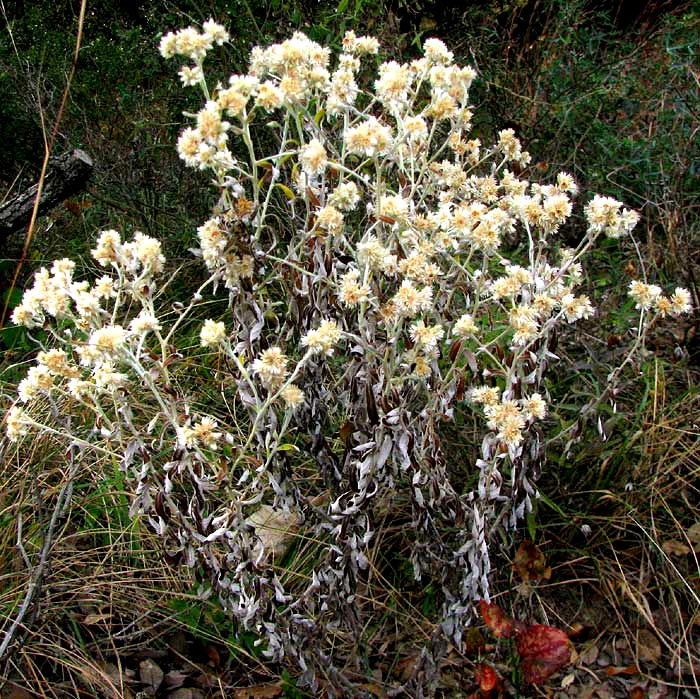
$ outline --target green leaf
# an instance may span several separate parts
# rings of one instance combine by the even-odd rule
[[[526,518],[529,537],[534,541],[536,537],[536,533],[537,527],[536,517],[534,512],[528,512]]]
[[[276,183],[276,186],[279,187],[284,194],[287,199],[291,201],[295,198],[294,192],[288,187],[287,186],[280,183]]]
[[[300,452],[299,448],[294,445],[289,443],[284,443],[286,444],[283,444],[278,447],[278,451],[293,451]]]

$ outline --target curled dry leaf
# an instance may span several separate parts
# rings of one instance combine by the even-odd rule
[[[266,684],[262,685],[258,685],[235,690],[233,694],[234,699],[265,699],[277,697],[282,694],[282,687],[278,684]]]
[[[605,676],[612,677],[620,675],[634,675],[639,673],[639,670],[636,665],[630,665],[626,666],[609,666],[605,668]]]

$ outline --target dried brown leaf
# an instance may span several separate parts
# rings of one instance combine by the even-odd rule
[[[139,677],[142,683],[151,687],[154,691],[158,689],[162,683],[164,678],[164,671],[151,659],[149,658],[139,663]]]
[[[537,546],[532,541],[526,540],[521,543],[514,557],[513,568],[524,582],[537,581],[544,579],[547,580],[551,577],[551,568],[546,566],[545,556]]]
[[[233,695],[234,699],[265,699],[280,696],[282,693],[282,687],[278,684],[266,684],[264,685],[260,685],[238,689],[234,691]]]
[[[688,554],[691,550],[689,546],[682,542],[677,540],[669,540],[662,543],[661,548],[668,556],[683,556]]]
[[[661,645],[658,638],[649,629],[640,629],[637,636],[637,647],[639,659],[644,662],[657,663],[661,657],[662,651]]]

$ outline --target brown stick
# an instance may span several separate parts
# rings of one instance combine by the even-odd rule
[[[47,143],[44,130],[45,146],[45,153],[32,212],[26,235],[21,257],[16,267],[15,271],[0,319],[0,329],[3,327],[8,309],[12,291],[15,287],[23,264],[26,260],[33,233],[38,211],[50,156],[53,149],[69,94],[72,81],[76,68],[81,44],[87,0],[81,0],[75,49],[71,66],[56,119],[49,141]]]

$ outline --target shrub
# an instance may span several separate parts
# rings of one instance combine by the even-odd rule
[[[28,328],[42,327],[51,339],[18,387],[19,399],[7,415],[7,434],[13,441],[41,431],[62,435],[87,458],[95,452],[117,459],[132,488],[131,515],[143,517],[163,539],[169,559],[199,571],[203,597],[214,593],[243,630],[257,633],[269,659],[291,658],[302,671],[302,684],[314,686],[321,669],[329,692],[351,691],[348,642],[358,651],[372,606],[362,595],[370,570],[369,553],[380,519],[400,507],[409,508],[412,575],[442,592],[441,623],[406,686],[419,695],[449,642],[460,646],[476,600],[489,597],[490,541],[498,528],[513,529],[531,508],[546,452],[545,426],[552,406],[545,379],[561,329],[596,313],[589,297],[577,293],[585,257],[599,238],[628,236],[639,216],[610,197],[595,196],[583,207],[588,230],[576,249],[561,248],[556,235],[571,219],[577,184],[563,171],[552,184],[538,184],[521,178],[531,158],[508,128],[490,146],[470,137],[469,87],[476,75],[435,38],[424,42],[424,57],[406,64],[388,61],[370,78],[378,41],[348,32],[332,71],[330,52],[299,33],[281,44],[253,50],[247,75],[232,75],[227,84],[208,85],[203,65],[207,51],[229,39],[223,27],[209,20],[201,32],[191,27],[162,37],[161,54],[189,58],[179,75],[185,86],[202,89],[205,104],[179,136],[177,151],[188,166],[209,172],[219,196],[211,217],[198,228],[198,250],[209,274],[189,302],[163,307],[162,296],[170,281],[159,241],[137,231],[128,242],[114,229],[101,232],[92,256],[107,273],[88,282],[66,258],[38,271],[12,318]],[[457,469],[447,463],[440,440],[442,425],[465,413],[479,416],[484,428],[470,488]],[[625,366],[633,358],[651,318],[689,312],[690,294],[680,287],[669,297],[657,286],[634,280],[629,289],[639,311],[639,322]],[[285,581],[279,562],[294,536],[312,541],[318,548],[309,572]],[[229,310],[223,319],[203,313],[218,287],[227,289]],[[201,379],[212,373],[222,395],[214,399]],[[618,369],[611,376],[608,397],[613,396]]]

